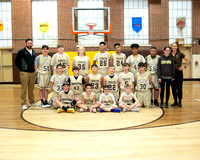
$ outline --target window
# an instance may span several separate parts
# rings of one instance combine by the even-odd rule
[[[11,2],[0,2],[0,21],[1,25],[0,27],[3,27],[3,31],[1,28],[0,35],[0,47],[12,47],[12,31],[11,14]]]
[[[148,6],[148,0],[124,0],[124,45],[129,45],[133,43],[137,43],[141,45],[145,45],[149,44],[149,25]],[[142,30],[138,33],[135,32],[132,28],[132,17],[142,17]]]
[[[86,26],[86,23],[97,23],[97,26],[95,26],[95,29],[100,29],[101,31],[104,25],[104,12],[102,11],[84,11],[79,11],[78,16],[78,29],[81,30],[89,30],[88,26]],[[79,34],[78,37],[78,45],[85,46],[98,46],[99,44],[99,42],[104,41],[104,34],[92,35]],[[96,8],[103,7],[104,3],[103,0],[78,0],[78,7],[81,8]]]
[[[187,44],[192,44],[192,1],[190,0],[169,0],[169,42],[170,44],[176,41],[175,39],[178,38],[184,38],[184,43]],[[183,18],[181,17],[185,17],[186,22],[185,25],[185,29],[184,27],[181,31],[178,27],[177,29],[177,21],[176,23],[177,18]]]
[[[43,45],[56,46],[58,42],[58,36],[57,13],[57,0],[40,0],[42,1],[33,0],[32,3],[32,22],[33,36],[34,46],[38,46],[38,47]],[[42,32],[38,29],[43,29],[43,32]],[[49,28],[46,32],[46,30],[49,26]]]

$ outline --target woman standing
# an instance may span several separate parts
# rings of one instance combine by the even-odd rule
[[[77,56],[73,58],[72,67],[73,69],[75,65],[76,66],[79,67],[80,71],[79,69],[79,75],[83,76],[85,78],[89,73],[90,65],[90,61],[89,57],[86,56],[86,51],[84,47],[79,47],[77,51]]]
[[[178,44],[175,42],[173,43],[172,43],[171,47],[172,49],[171,54],[174,60],[175,74],[175,79],[171,84],[172,90],[174,101],[174,103],[170,105],[173,106],[179,105],[178,106],[178,107],[182,107],[182,101],[181,103],[182,97],[182,93],[183,77],[183,70],[185,70],[189,64],[190,62],[190,61],[184,54],[180,52]],[[183,58],[186,62],[186,64],[183,68],[182,64],[182,60]],[[178,102],[177,100],[177,96],[179,100]]]
[[[161,88],[160,97],[161,101],[160,108],[163,108],[164,106],[163,101],[164,97],[165,85],[166,82],[166,95],[165,108],[168,108],[168,102],[170,94],[170,87],[171,81],[173,81],[175,77],[174,62],[173,58],[170,54],[171,52],[171,48],[167,46],[167,47],[164,48],[164,53],[158,60],[157,70],[158,80],[160,84],[161,82]]]

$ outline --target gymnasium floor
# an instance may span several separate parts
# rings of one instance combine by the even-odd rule
[[[160,159],[178,159],[191,159],[193,160],[200,159],[200,100],[200,82],[194,81],[185,81],[183,88],[183,108],[175,107],[171,107],[163,110],[155,106],[149,109],[141,108],[141,112],[111,113],[67,113],[57,114],[55,109],[44,109],[40,107],[32,107],[22,113],[20,103],[20,85],[0,85],[0,148],[0,159],[21,159],[72,159],[99,159],[104,160],[109,159],[153,159],[151,160]],[[37,101],[39,98],[39,94],[36,86],[35,93]],[[170,102],[173,102],[171,94]]]

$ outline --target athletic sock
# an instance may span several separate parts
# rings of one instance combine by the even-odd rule
[[[66,106],[67,107],[64,106],[61,108],[66,111],[68,111],[66,110],[70,107]]]

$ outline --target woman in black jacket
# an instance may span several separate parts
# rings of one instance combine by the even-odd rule
[[[166,95],[165,108],[168,108],[168,102],[170,94],[170,85],[172,80],[173,82],[175,75],[174,62],[173,58],[170,54],[171,52],[171,48],[168,46],[164,48],[164,54],[159,58],[157,67],[157,71],[158,79],[159,83],[161,83],[161,88],[160,97],[161,101],[160,108],[163,108],[164,106],[163,101],[164,97],[165,85],[166,82]]]

